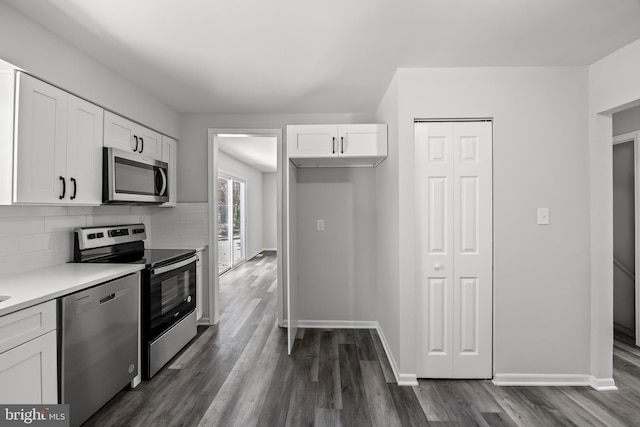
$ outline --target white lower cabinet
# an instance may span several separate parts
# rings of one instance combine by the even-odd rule
[[[57,388],[57,336],[55,330],[0,354],[0,401],[4,404],[54,404],[58,403]]]
[[[0,403],[7,404],[54,404],[58,403],[57,369],[56,300],[53,300],[0,317]]]

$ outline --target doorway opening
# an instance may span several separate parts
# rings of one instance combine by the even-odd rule
[[[636,275],[636,269],[638,265],[638,246],[640,242],[640,226],[638,217],[640,213],[638,192],[640,188],[639,182],[640,154],[637,146],[639,131],[635,131],[613,137],[613,236],[614,308],[613,313],[615,333],[629,338],[640,346],[640,339],[638,332],[640,319],[638,315],[640,302],[639,285]]]
[[[278,324],[283,325],[283,291],[282,216],[282,129],[209,129],[208,141],[209,155],[208,193],[209,215],[209,265],[218,267],[209,269],[209,311],[212,325],[218,323],[220,318],[219,293],[220,275],[231,270],[236,274],[243,274],[241,264],[268,251],[271,256],[274,250],[277,257]]]
[[[218,270],[220,275],[239,265],[246,260],[246,190],[245,192],[246,184],[245,180],[230,175],[219,171],[218,180]]]

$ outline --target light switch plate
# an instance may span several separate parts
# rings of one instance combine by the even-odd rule
[[[325,221],[322,219],[318,219],[317,222],[317,231],[325,231]]]
[[[538,217],[537,221],[538,225],[548,225],[549,223],[549,208],[538,208],[538,213],[537,217]]]

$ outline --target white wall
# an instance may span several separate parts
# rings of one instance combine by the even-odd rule
[[[383,336],[387,343],[391,352],[392,358],[391,362],[397,371],[397,360],[400,356],[400,319],[401,315],[399,277],[399,249],[398,226],[399,210],[398,203],[399,185],[398,181],[399,177],[398,140],[399,128],[398,79],[396,72],[378,108],[376,115],[376,121],[380,123],[386,123],[388,130],[388,157],[378,165],[375,171],[376,185],[376,261],[377,317]],[[416,373],[408,368],[407,373]]]
[[[589,67],[589,143],[591,206],[590,204],[591,222],[590,237],[591,261],[591,374],[599,387],[613,387],[613,357],[612,353],[613,333],[613,266],[611,261],[613,256],[612,169],[612,140],[613,128],[611,114],[640,104],[640,39],[596,62]]]
[[[349,123],[366,122],[372,120],[369,116],[361,116],[349,114],[187,114],[182,116],[181,123],[181,140],[178,146],[178,159],[177,194],[179,202],[202,202],[208,200],[207,191],[208,157],[208,128],[271,129],[285,129],[286,125],[293,124],[338,123]]]
[[[421,308],[417,302],[414,231],[416,222],[414,200],[414,118],[492,117],[494,121],[494,298],[494,368],[496,374],[587,374],[589,370],[589,225],[588,160],[585,144],[587,137],[587,73],[585,68],[440,68],[435,69],[401,69],[397,71],[399,125],[397,145],[398,159],[398,274],[397,279],[400,311],[399,354],[396,358],[402,373],[416,372],[416,314]],[[536,225],[536,207],[550,207],[551,225],[543,227]],[[392,108],[384,105],[380,106],[393,116]],[[396,220],[391,212],[385,222]],[[391,223],[379,227],[396,227]]]
[[[277,174],[275,173],[263,173],[263,249],[270,250],[277,250]]]
[[[245,190],[246,200],[246,257],[248,260],[263,250],[263,189],[262,172],[220,151],[218,153],[218,167],[219,173],[229,174],[233,177],[241,178],[245,180],[246,184]]]
[[[376,257],[375,196],[375,170],[371,168],[299,168],[297,172],[297,256],[299,316],[300,320],[325,321],[376,321],[376,298],[375,279]],[[325,220],[325,231],[317,231],[317,220]]]
[[[77,49],[3,2],[0,2],[0,58],[60,87],[175,138],[180,140],[179,114],[146,92],[140,89],[92,58]]]

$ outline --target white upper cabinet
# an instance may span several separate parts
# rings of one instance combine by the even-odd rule
[[[162,160],[163,153],[162,140],[161,135],[156,132],[125,118],[108,111],[104,111],[104,147],[114,147],[129,152],[134,152],[158,160]]]
[[[335,167],[376,166],[387,156],[387,126],[383,124],[350,124],[348,125],[297,125],[287,126],[287,136],[288,158],[299,167]]]
[[[102,202],[102,157],[103,135],[103,109],[93,104],[71,95],[68,102],[67,155],[67,175],[69,179],[69,188],[66,196],[69,204],[98,205]]]
[[[177,203],[176,191],[177,155],[177,141],[169,137],[162,135],[162,161],[168,163],[169,186],[168,191],[169,197],[169,201],[162,204],[163,207],[174,207]]]
[[[337,155],[336,144],[338,137],[338,127],[334,125],[298,125],[294,126],[287,126],[287,137],[288,153],[290,158],[323,157],[331,157]]]
[[[103,122],[103,113],[102,109],[62,90],[23,73],[6,72],[1,74],[0,97],[3,101],[0,110],[0,158],[2,172],[0,178],[0,204],[72,204],[97,205],[101,203],[101,157]]]

